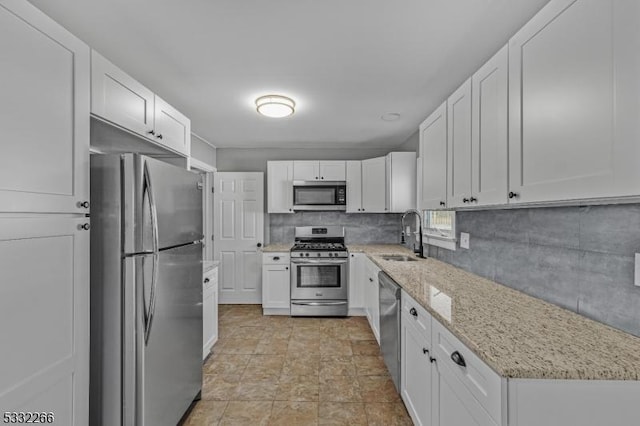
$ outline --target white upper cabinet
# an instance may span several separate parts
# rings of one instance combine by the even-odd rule
[[[378,157],[361,161],[362,169],[362,211],[366,213],[382,213],[386,212],[386,193],[385,189],[386,185],[386,157]]]
[[[154,94],[148,89],[98,53],[92,49],[91,56],[91,112],[94,114],[134,132],[146,137],[153,137],[154,129]]]
[[[267,181],[268,213],[293,213],[293,190],[292,186],[294,161],[267,161]]]
[[[320,180],[319,162],[317,161],[293,161],[293,180]]]
[[[294,167],[293,172],[294,180],[304,180],[311,181],[315,180],[346,181],[346,161],[294,161]]]
[[[338,181],[346,181],[346,161],[320,161],[319,164],[320,180]]]
[[[407,210],[416,208],[416,152],[391,152],[386,157],[386,203],[387,211],[392,212],[401,213]]]
[[[447,133],[448,157],[447,202],[449,207],[460,207],[472,204],[471,198],[475,199],[471,194],[471,79],[469,79],[448,98],[447,105],[447,117],[448,129]]]
[[[420,125],[420,156],[422,159],[422,190],[420,200],[420,205],[421,209],[441,209],[446,207],[447,178],[447,106],[444,102]]]
[[[91,51],[91,113],[99,117],[150,140],[156,144],[170,149],[184,156],[190,156],[191,123],[189,119],[94,50]]]
[[[473,75],[471,87],[472,93],[472,133],[471,156],[471,193],[474,200],[470,205],[491,205],[507,203],[508,181],[508,46],[505,46]]]
[[[510,40],[509,49],[509,177],[510,202],[538,202],[640,195],[640,143],[639,118],[640,114],[640,51],[637,47],[640,42],[640,3],[632,1],[594,0],[557,0],[549,3]]]
[[[346,213],[356,213],[362,211],[362,172],[361,161],[346,161],[346,174],[347,196]]]
[[[89,159],[90,50],[88,46],[26,2],[0,2],[0,128],[2,132],[2,148],[0,158],[0,212],[16,212],[89,213]]]
[[[155,95],[154,133],[154,137],[161,140],[161,143],[176,151],[186,155],[190,155],[190,147],[191,127],[189,119],[159,97]]]

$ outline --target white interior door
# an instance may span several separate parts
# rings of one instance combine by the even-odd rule
[[[214,178],[214,259],[220,260],[219,294],[219,303],[256,304],[261,303],[261,259],[259,250],[264,240],[264,201],[263,173],[249,172],[217,172]]]

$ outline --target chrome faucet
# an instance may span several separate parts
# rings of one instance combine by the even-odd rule
[[[414,246],[414,252],[419,258],[424,258],[423,245],[422,222],[422,216],[418,210],[414,209],[410,209],[404,212],[401,219],[401,225],[402,229],[401,236],[401,243],[404,244],[405,242],[405,218],[408,214],[412,213],[416,215],[419,220],[419,227],[418,231],[419,237],[419,248],[416,250]]]

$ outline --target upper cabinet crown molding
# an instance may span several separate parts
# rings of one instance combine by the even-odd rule
[[[91,113],[123,128],[175,153],[188,157],[190,153],[191,124],[189,119],[148,89],[98,53],[92,49],[91,56]]]
[[[70,213],[89,213],[89,149],[90,127],[89,107],[90,99],[90,50],[88,46],[27,2],[3,0],[0,4],[0,55],[2,62],[0,77],[2,84],[0,103],[0,128],[3,136],[2,151],[0,158],[0,212]]]

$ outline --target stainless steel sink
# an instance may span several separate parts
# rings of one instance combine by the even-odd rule
[[[389,261],[396,261],[403,262],[412,261],[416,261],[419,259],[405,255],[384,255],[380,257],[384,260]]]

